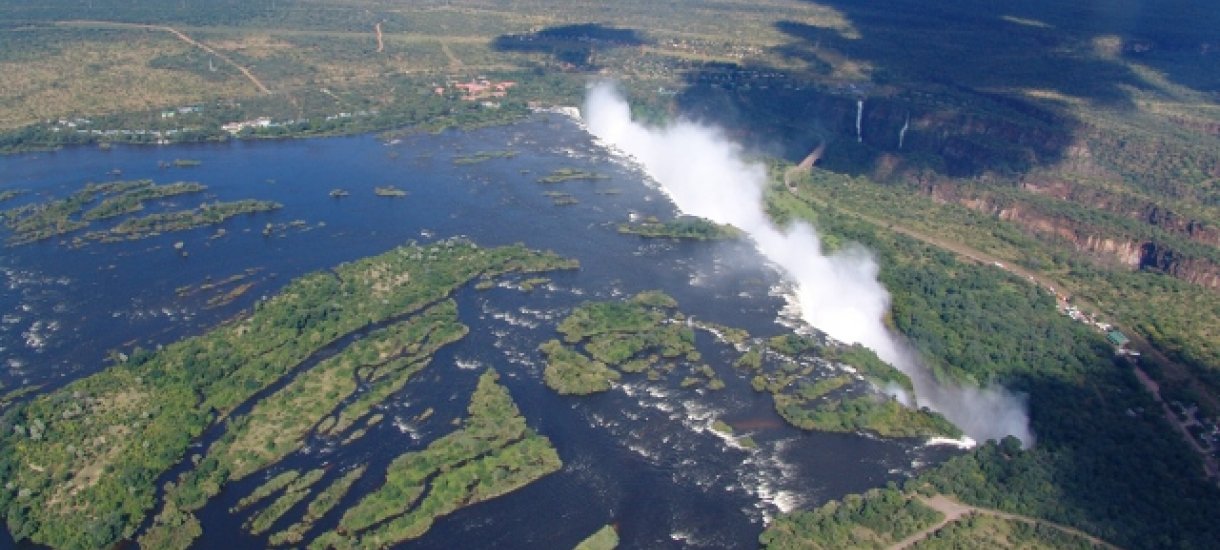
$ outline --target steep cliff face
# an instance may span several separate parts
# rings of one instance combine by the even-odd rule
[[[1151,269],[1167,273],[1177,278],[1215,290],[1220,288],[1220,266],[1203,259],[1186,257],[1170,249],[1161,246],[1156,243],[1149,242],[1142,245],[1140,259],[1140,268]]]
[[[1209,206],[1187,214],[1167,205],[1215,204],[1220,198],[1220,150],[1208,146],[1220,124],[1198,120],[1190,129],[1201,133],[1191,136],[1147,140],[1138,133],[1124,133],[1065,120],[1028,104],[989,95],[981,98],[988,111],[923,103],[918,99],[867,98],[862,113],[861,138],[871,151],[866,170],[879,181],[901,181],[926,187],[928,178],[935,180],[969,178],[977,183],[1017,184],[1025,191],[1083,205],[1145,223],[1207,246],[1220,247],[1220,227],[1206,215]],[[837,138],[854,145],[855,129],[856,104],[853,98],[826,98],[819,105]],[[1076,185],[1071,182],[1090,180],[1115,185]],[[855,154],[854,162],[864,161],[858,152],[840,149],[837,154]],[[1160,200],[1156,197],[1177,197],[1173,200]]]
[[[838,172],[865,173],[884,155],[900,153],[914,169],[928,169],[940,175],[975,178],[989,173],[1016,176],[1036,167],[1054,165],[1066,159],[1079,123],[1053,108],[1017,97],[962,88],[939,90],[903,90],[867,84],[815,85],[799,80],[788,81],[763,79],[750,69],[725,67],[689,76],[691,85],[674,99],[682,116],[718,125],[749,148],[783,156],[796,163],[821,142],[829,143],[823,165]]]
[[[1220,248],[1220,228],[1196,218],[1180,215],[1171,209],[1150,200],[1133,195],[1101,189],[1078,186],[1061,179],[1042,177],[1031,177],[1021,182],[1020,188],[1029,193],[1077,203],[1122,216],[1148,224],[1199,243]]]
[[[705,84],[681,100],[684,115],[728,128],[732,135],[754,149],[778,152],[796,163],[822,141],[831,147],[825,160],[836,164],[833,169],[856,173],[869,170],[878,157],[899,152],[944,175],[970,178],[986,172],[1017,174],[1033,167],[1058,162],[1072,142],[1067,123],[1043,120],[1051,115],[1040,113],[1035,116],[997,116],[980,109],[940,103],[923,96],[897,97],[864,94],[856,95],[850,90],[827,92],[807,89],[760,97],[761,91],[738,91],[731,95]],[[861,125],[857,135],[857,114]]]
[[[939,169],[952,176],[975,176],[984,172],[1018,172],[1062,158],[1070,141],[1070,136],[1062,130],[1031,117],[1018,122],[1014,119],[984,115],[958,109],[940,109],[887,98],[865,99],[861,128],[861,137],[864,144],[884,152],[899,151],[938,158]],[[850,118],[835,127],[849,126],[850,132],[854,133],[855,103],[851,102],[838,110],[847,111],[837,116]]]
[[[1174,233],[1181,234],[1194,241],[1220,248],[1220,228],[1206,223],[1200,220],[1182,217],[1172,211],[1153,204],[1148,204],[1141,213],[1144,220],[1148,223],[1162,228]]]
[[[1144,232],[1111,228],[1122,223],[1073,219],[1077,210],[1042,207],[1020,198],[997,199],[995,195],[962,187],[966,177],[972,186],[995,184],[1018,187],[1024,192],[1084,206],[1088,210],[1121,216],[1206,246],[1220,248],[1220,228],[1195,216],[1182,214],[1150,198],[1164,192],[1187,201],[1189,186],[1176,176],[1192,166],[1215,169],[1214,154],[1199,151],[1171,160],[1164,153],[1172,149],[1169,143],[1133,143],[1118,136],[1096,136],[1101,130],[1065,121],[1030,104],[998,97],[975,96],[980,103],[972,107],[929,103],[920,98],[864,97],[863,109],[858,112],[858,96],[824,94],[806,106],[833,143],[824,162],[841,164],[830,169],[865,170],[874,180],[910,183],[940,201],[960,204],[1016,224],[1033,233],[1070,243],[1071,247],[1099,263],[1117,268],[1154,270],[1207,288],[1220,290],[1220,266],[1205,258],[1189,256],[1154,238],[1131,237]],[[1120,183],[1129,164],[1146,158],[1150,161],[1149,175],[1172,180],[1172,185],[1153,183],[1130,191],[1119,185],[1073,185],[1072,177]],[[1217,129],[1209,126],[1192,129],[1214,136]],[[860,148],[857,142],[857,115],[859,123]]]
[[[1220,290],[1220,266],[1206,259],[1187,256],[1161,243],[1151,241],[1099,234],[1096,230],[1070,220],[1038,214],[1017,205],[999,210],[996,214],[1000,219],[1013,222],[1029,230],[1046,235],[1052,235],[1070,242],[1076,250],[1106,264],[1121,266],[1132,270],[1143,269],[1158,271],[1182,280],[1215,290]]]
[[[1017,201],[999,201],[989,198],[965,194],[954,185],[937,185],[929,191],[933,198],[943,202],[952,202],[1015,224],[1031,232],[1067,242],[1078,252],[1086,255],[1101,264],[1133,270],[1143,269],[1158,271],[1179,279],[1214,290],[1220,290],[1220,266],[1204,258],[1191,257],[1155,241],[1105,234],[1094,228],[1075,220],[1045,214]]]
[[[1154,240],[1129,237],[1154,231],[1115,231],[1125,224],[1073,219],[1075,210],[1035,208],[1036,202],[1016,198],[999,201],[992,194],[975,192],[989,185],[1018,186],[1025,192],[1085,206],[1089,210],[1119,215],[1208,246],[1220,248],[1220,229],[1194,215],[1185,215],[1145,197],[1171,196],[1184,205],[1199,195],[1198,185],[1178,176],[1220,171],[1220,156],[1197,145],[1183,156],[1171,154],[1181,148],[1178,142],[1149,143],[1089,126],[1028,101],[970,90],[942,95],[917,91],[891,97],[882,90],[845,87],[835,90],[791,87],[783,91],[725,87],[728,81],[698,82],[684,104],[692,109],[687,115],[728,127],[735,138],[763,150],[779,150],[795,162],[808,156],[810,149],[824,142],[828,148],[818,164],[832,171],[869,175],[876,181],[904,182],[944,202],[957,203],[1020,225],[1033,233],[1060,239],[1101,263],[1128,269],[1151,269],[1218,290],[1217,267],[1206,260],[1186,256]],[[1134,176],[1151,182],[1128,190],[1123,184],[1082,186],[1072,184],[1073,178],[1103,182],[1123,182],[1128,169],[1147,166]],[[961,191],[966,181],[975,190]]]

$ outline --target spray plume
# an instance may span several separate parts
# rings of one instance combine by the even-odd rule
[[[871,252],[855,244],[829,255],[823,253],[816,230],[801,222],[783,230],[776,228],[765,214],[762,194],[768,177],[764,166],[744,160],[741,148],[713,127],[682,121],[663,128],[648,128],[631,120],[629,107],[609,82],[591,87],[583,114],[589,131],[603,142],[634,158],[662,187],[682,212],[735,226],[748,233],[766,258],[778,266],[795,285],[795,298],[804,320],[837,340],[865,345],[910,377],[916,390],[916,403],[943,414],[974,440],[998,439],[1012,434],[1030,446],[1033,442],[1023,399],[999,387],[979,388],[938,382],[897,335],[891,332],[881,321],[889,308],[889,294],[877,279],[878,266]]]

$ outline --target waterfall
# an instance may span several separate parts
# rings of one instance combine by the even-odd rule
[[[898,138],[898,149],[901,150],[903,146],[904,140],[905,135],[909,128],[910,117],[908,112],[904,124],[900,130]]]
[[[756,247],[793,284],[788,298],[805,322],[826,332],[835,339],[862,344],[910,377],[916,405],[939,411],[977,442],[1016,434],[1027,446],[1034,442],[1023,397],[996,386],[981,387],[938,379],[902,337],[883,322],[890,310],[890,295],[878,278],[880,267],[874,254],[859,245],[843,245],[834,253],[826,253],[814,227],[800,221],[778,228],[767,213],[764,191],[770,181],[766,165],[748,159],[740,146],[727,138],[723,130],[681,120],[663,128],[648,127],[632,119],[630,106],[610,84],[599,84],[590,91],[583,117],[590,132],[608,146],[629,155],[652,177],[681,212],[736,226],[752,239]],[[805,161],[812,167],[822,149],[821,145]]]
[[[862,112],[864,103],[863,99],[859,99],[857,102],[856,129],[858,143],[862,143]]]

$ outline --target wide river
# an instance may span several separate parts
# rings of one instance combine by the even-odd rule
[[[521,490],[444,517],[410,548],[569,548],[608,522],[617,526],[625,548],[751,547],[769,518],[794,506],[806,507],[905,477],[922,465],[942,460],[946,452],[911,441],[882,440],[858,435],[803,432],[788,426],[774,413],[769,395],[755,393],[730,364],[734,357],[699,337],[706,359],[729,385],[720,392],[686,390],[628,375],[621,386],[593,397],[561,397],[542,385],[539,343],[555,336],[556,322],[582,301],[620,298],[648,289],[664,289],[688,315],[770,336],[790,330],[780,322],[783,283],[747,242],[701,243],[649,240],[617,233],[616,226],[634,216],[674,217],[674,207],[637,168],[602,150],[571,118],[540,113],[525,122],[503,127],[412,136],[388,143],[372,136],[161,147],[80,148],[0,158],[0,188],[29,191],[2,207],[67,195],[87,183],[114,180],[196,181],[209,186],[205,194],[170,198],[149,209],[181,209],[211,200],[266,199],[284,204],[279,211],[236,218],[216,227],[172,233],[135,242],[70,248],[56,240],[5,249],[0,257],[0,347],[2,392],[33,384],[48,390],[105,367],[109,351],[154,346],[206,331],[302,274],[384,251],[409,241],[428,242],[461,234],[483,246],[518,243],[580,259],[581,270],[554,275],[551,283],[528,293],[506,288],[460,290],[455,296],[471,335],[447,348],[384,409],[388,419],[360,442],[338,450],[319,440],[268,471],[270,475],[290,467],[373,465],[370,472],[406,450],[419,448],[451,428],[446,420],[461,416],[479,371],[494,365],[532,427],[552,440],[566,466]],[[265,540],[240,529],[249,512],[230,514],[228,508],[268,476],[257,475],[230,485],[200,513],[205,532],[197,547],[264,548]],[[237,276],[254,286],[231,303],[215,306],[207,302],[237,284],[180,296],[178,289]],[[719,417],[759,442],[756,450],[737,449],[708,428]],[[540,184],[537,179],[564,168],[596,172],[602,179]],[[516,155],[468,164],[453,161],[483,151],[512,151]],[[369,474],[348,495],[349,502],[382,483]],[[392,184],[410,193],[404,198],[377,197],[372,188]],[[441,421],[413,424],[411,419],[430,406]],[[202,161],[196,168],[162,167],[176,158]],[[566,193],[579,202],[558,207],[547,193]],[[345,188],[351,196],[336,200],[327,195],[332,188]],[[333,514],[317,526],[327,530],[338,519]],[[289,513],[272,532],[294,520]]]

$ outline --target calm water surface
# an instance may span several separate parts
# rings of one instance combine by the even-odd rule
[[[235,315],[299,275],[380,252],[412,240],[422,242],[462,235],[486,247],[519,242],[581,260],[580,271],[553,275],[551,283],[530,293],[504,287],[482,292],[466,287],[455,295],[471,335],[437,354],[435,361],[384,407],[387,418],[360,442],[340,448],[319,440],[266,472],[230,485],[199,514],[206,533],[197,547],[263,548],[266,540],[240,530],[251,511],[231,515],[228,510],[253,487],[286,468],[330,468],[320,487],[357,464],[369,464],[369,472],[348,496],[348,503],[380,485],[385,463],[451,430],[450,420],[461,416],[480,371],[495,366],[531,425],[552,440],[565,464],[564,469],[516,492],[441,518],[412,548],[567,548],[608,522],[617,524],[625,548],[754,546],[765,521],[783,508],[811,505],[907,476],[917,465],[943,459],[943,452],[908,441],[884,441],[856,435],[807,433],[785,426],[773,411],[769,396],[756,394],[730,365],[735,355],[702,333],[699,348],[729,386],[718,393],[677,388],[678,375],[658,385],[630,375],[613,391],[585,398],[560,397],[543,386],[538,344],[555,336],[554,324],[582,301],[615,298],[658,287],[678,299],[685,314],[769,336],[788,330],[776,322],[783,300],[775,296],[780,280],[747,243],[676,243],[619,235],[614,227],[634,216],[673,217],[673,206],[638,170],[603,151],[573,122],[559,115],[542,115],[509,127],[415,136],[387,144],[372,136],[151,148],[78,149],[0,158],[0,189],[27,189],[30,193],[3,206],[65,195],[91,181],[149,178],[161,183],[195,180],[210,187],[205,194],[176,197],[151,206],[150,211],[192,207],[205,200],[266,199],[284,204],[280,211],[235,218],[221,226],[168,234],[132,243],[88,245],[77,250],[52,241],[4,250],[0,260],[0,353],[5,390],[29,384],[52,388],[105,367],[108,351],[154,346],[199,333]],[[176,289],[241,274],[254,287],[232,303],[212,308],[207,301],[229,288],[180,296]],[[715,418],[724,419],[760,443],[754,452],[737,448],[708,429]],[[545,185],[536,180],[562,167],[604,173],[605,179]],[[454,157],[503,149],[517,155],[469,165],[454,164]],[[409,192],[406,198],[377,198],[372,189],[391,184]],[[546,192],[570,193],[579,203],[557,207]],[[159,161],[199,159],[195,168],[159,168]],[[334,526],[340,513],[331,513],[311,535]],[[333,187],[352,193],[339,201],[327,196]],[[297,520],[300,512],[287,514],[272,532]],[[437,412],[425,422],[411,421],[429,407]],[[181,241],[186,257],[174,250]]]

